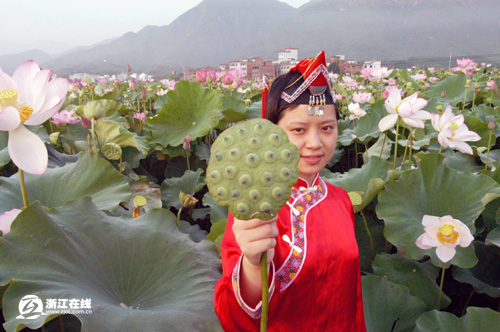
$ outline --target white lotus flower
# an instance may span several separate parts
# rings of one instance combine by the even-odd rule
[[[47,168],[48,160],[48,155],[44,144],[40,138],[25,127],[25,125],[39,125],[52,117],[61,107],[66,97],[69,87],[68,79],[58,78],[50,81],[52,70],[41,70],[34,61],[27,61],[18,67],[11,78],[0,69],[0,130],[9,132],[8,147],[9,154],[13,162],[21,169],[28,173],[37,174],[43,174]]]
[[[370,74],[371,78],[375,80],[380,80],[387,77],[388,76],[392,73],[393,69],[388,70],[388,68],[386,67],[381,67],[377,68],[373,68],[373,69]]]
[[[431,118],[430,112],[420,110],[427,105],[427,100],[418,97],[418,92],[402,100],[401,99],[400,91],[397,89],[390,89],[389,95],[384,104],[385,108],[390,113],[379,121],[379,130],[382,132],[388,130],[396,124],[399,116],[408,125],[411,127],[424,128],[424,124],[423,120]]]
[[[12,223],[20,212],[22,211],[19,209],[13,209],[9,211],[8,211],[1,215],[0,216],[0,230],[2,233],[2,235],[5,235],[10,232],[10,228]]]
[[[441,217],[425,215],[424,214],[422,222],[425,233],[419,236],[415,243],[420,249],[427,249],[436,248],[436,254],[443,263],[450,261],[456,255],[456,246],[466,247],[470,245],[474,238],[469,229],[464,223],[448,215]]]
[[[458,150],[464,153],[473,154],[472,148],[465,141],[478,141],[482,138],[477,133],[470,131],[464,121],[464,117],[462,114],[455,116],[452,112],[451,106],[448,106],[441,116],[437,114],[431,114],[431,121],[435,130],[439,132],[438,136],[438,140],[441,146],[453,148]]]
[[[358,103],[351,103],[348,105],[348,109],[350,113],[349,119],[354,120],[352,119],[356,119],[359,120],[362,116],[366,115],[366,111],[365,111],[360,107]]]

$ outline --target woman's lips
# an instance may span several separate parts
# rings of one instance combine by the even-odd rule
[[[316,164],[320,162],[322,158],[322,155],[313,155],[309,156],[302,156],[301,158],[309,164]]]

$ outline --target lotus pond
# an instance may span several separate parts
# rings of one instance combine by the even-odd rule
[[[222,272],[219,251],[228,209],[217,205],[207,190],[205,179],[211,144],[224,129],[237,122],[261,117],[261,86],[234,75],[230,77],[199,72],[194,81],[142,81],[108,82],[74,81],[64,89],[62,81],[43,83],[20,70],[11,77],[0,71],[0,230],[0,281],[5,331],[35,330],[56,331],[222,331],[213,308],[213,289]],[[371,69],[355,75],[330,74],[340,112],[337,152],[322,174],[325,180],[345,189],[354,203],[362,279],[364,307],[368,331],[493,331],[500,329],[500,142],[500,68],[459,58],[456,68]],[[64,90],[64,96],[53,103],[55,90]],[[36,166],[48,159],[48,169]],[[23,150],[23,142],[36,142]]]

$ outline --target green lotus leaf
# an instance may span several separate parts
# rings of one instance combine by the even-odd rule
[[[415,326],[415,321],[425,310],[425,305],[419,298],[412,296],[406,286],[394,283],[390,281],[385,277],[370,275],[362,277],[363,301],[364,312],[367,331],[373,332],[384,331],[392,331],[396,332],[409,331]]]
[[[491,231],[488,235],[485,242],[488,244],[490,243],[500,247],[500,227],[497,227]]]
[[[182,143],[183,138],[190,136],[192,140],[205,136],[210,130],[218,125],[222,110],[222,100],[218,91],[205,88],[196,82],[182,81],[176,84],[175,89],[167,92],[167,102],[158,113],[155,117],[146,119],[152,132],[153,137],[149,143],[158,143],[165,147],[170,146],[178,146]]]
[[[364,144],[378,137],[380,134],[378,127],[378,124],[382,118],[388,113],[384,110],[383,101],[377,101],[367,110],[367,114],[359,119],[353,129],[349,128],[345,128],[339,135],[338,140],[343,146],[347,146],[352,144],[354,140],[355,140]]]
[[[365,163],[373,156],[379,157],[387,161],[391,155],[391,148],[393,142],[389,139],[385,133],[381,133],[379,137],[375,143],[367,150],[363,154],[363,160]]]
[[[113,121],[106,119],[97,119],[95,127],[95,133],[98,143],[99,147],[103,147],[106,143],[114,143],[120,145],[120,147],[126,147],[128,146],[137,148],[145,156],[148,149],[144,138],[130,132],[121,125]]]
[[[203,205],[209,206],[210,208],[210,220],[212,224],[216,223],[222,219],[226,219],[228,215],[228,209],[227,207],[218,205],[208,191],[203,197]]]
[[[496,327],[500,326],[500,313],[489,308],[468,307],[465,315],[459,318],[451,313],[434,310],[421,315],[416,322],[416,326],[413,332],[435,332],[439,331],[468,332],[493,332]]]
[[[260,118],[262,117],[262,101],[260,100],[250,104],[250,105],[247,109],[246,113],[247,119],[251,119]]]
[[[439,296],[439,287],[436,281],[439,274],[439,269],[428,263],[420,263],[414,260],[409,260],[398,254],[391,255],[384,253],[377,255],[373,263],[373,268],[374,274],[381,276],[387,276],[389,280],[395,283],[404,285],[409,288],[410,294],[419,298],[426,304],[427,310],[431,310],[436,308],[436,304]],[[446,307],[452,302],[446,294],[442,294],[441,309]]]
[[[341,187],[348,192],[360,192],[364,193],[361,204],[355,205],[355,212],[359,212],[375,198],[384,187],[387,181],[397,178],[398,174],[397,172],[392,170],[390,163],[385,160],[375,156],[372,156],[367,164],[365,164],[360,168],[351,168],[348,173],[338,174],[340,173],[332,173],[325,169],[321,173],[324,180],[330,183]]]
[[[227,219],[221,219],[216,223],[211,226],[210,232],[207,237],[207,239],[213,241],[216,248],[219,254],[221,253],[221,246],[222,240],[224,236],[225,230],[227,223]]]
[[[462,72],[457,75],[451,75],[447,76],[444,80],[432,86],[426,91],[426,95],[430,98],[434,97],[445,104],[449,104],[452,106],[456,106],[460,103],[464,104],[464,98],[466,102],[471,102],[474,94],[472,87],[467,88],[467,93],[465,86],[467,78]],[[441,95],[444,90],[447,96],[443,97]]]
[[[120,103],[113,100],[102,99],[100,100],[96,100],[90,101],[83,105],[78,108],[75,113],[88,119],[94,117],[97,119],[104,117],[109,117],[116,113],[124,112],[125,113],[129,111],[124,105]]]
[[[95,98],[98,99],[106,99],[108,100],[117,101],[120,96],[129,88],[129,83],[125,82],[127,83],[122,83],[114,84],[114,86],[113,90],[109,92],[104,92],[108,85],[104,84],[98,84],[95,88],[95,90],[94,90],[96,94]],[[123,114],[121,111],[119,112]]]
[[[355,214],[355,232],[360,258],[360,263],[361,271],[368,273],[373,273],[372,263],[377,253],[383,252],[386,248],[386,240],[383,234],[383,223],[377,220],[370,212],[362,215],[358,213],[359,214]],[[373,249],[371,248],[373,243]]]
[[[121,202],[127,202],[130,198],[130,188],[128,183],[118,171],[106,160],[90,153],[80,153],[78,161],[74,163],[69,163],[62,167],[49,169],[42,175],[25,174],[26,187],[29,201],[39,200],[43,206],[50,208],[61,206],[70,200],[76,199],[83,196],[90,196],[95,204],[102,210],[115,211]],[[17,173],[9,178],[0,178],[0,213],[24,206]]]
[[[473,173],[469,171],[459,171],[447,168],[443,163],[444,156],[436,153],[420,153],[416,156],[421,160],[416,169],[404,171],[397,181],[388,182],[385,186],[385,190],[379,194],[376,210],[377,216],[385,221],[384,233],[388,241],[395,245],[403,256],[414,259],[420,259],[425,255],[429,255],[436,266],[442,267],[442,262],[437,258],[434,248],[427,250],[420,249],[414,244],[418,237],[424,233],[422,219],[424,215],[428,215],[441,217],[447,215],[464,222],[474,235],[475,229],[474,222],[483,210],[487,203],[500,196],[500,185],[487,176]],[[472,267],[477,261],[472,245],[466,248],[456,247],[457,253],[450,263],[461,267],[468,268]]]
[[[475,160],[474,156],[456,151],[451,150],[443,151],[443,153],[445,156],[444,165],[449,168],[452,168],[457,170],[462,171],[468,170],[475,173],[479,171],[485,167],[478,166]]]
[[[8,142],[8,132],[4,131],[0,131],[0,168],[10,162],[10,157],[7,146]]]
[[[224,130],[227,124],[240,122],[247,119],[246,112],[246,106],[242,100],[231,95],[222,95],[223,114],[224,118],[219,124],[217,128],[221,130]]]
[[[495,298],[500,297],[500,247],[493,245],[487,245],[480,241],[474,241],[475,252],[478,258],[478,263],[473,268],[467,269],[453,268],[453,275],[458,282],[467,283],[473,286],[475,291],[479,293],[483,293]]]
[[[470,131],[475,131],[480,137],[481,135],[481,140],[473,142],[467,143],[472,146],[481,147],[488,147],[489,138],[491,131],[488,127],[488,123],[484,122],[473,116],[465,116],[465,123],[468,127]],[[496,139],[495,133],[493,131],[490,144],[491,146],[495,145]]]
[[[200,176],[203,172],[203,169],[199,169],[195,172],[187,170],[182,177],[178,178],[165,179],[161,185],[162,199],[164,205],[169,207],[172,206],[178,210],[182,206],[179,197],[180,190],[186,194],[193,195],[198,191],[199,191],[204,184],[203,181],[200,181]]]
[[[18,216],[12,225],[11,232],[0,240],[0,283],[3,285],[13,280],[3,298],[4,327],[8,332],[20,330],[24,327],[37,328],[59,314],[42,315],[34,319],[16,318],[20,315],[19,306],[20,300],[28,294],[39,297],[46,310],[47,299],[89,299],[91,314],[73,313],[82,322],[82,331],[121,331],[222,331],[213,309],[213,290],[216,280],[221,276],[218,270],[220,262],[210,241],[203,241],[197,244],[177,230],[176,217],[169,211],[157,208],[138,218],[111,217],[98,210],[87,196],[46,213],[38,202],[33,203]]]

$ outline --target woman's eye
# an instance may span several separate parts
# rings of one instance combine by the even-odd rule
[[[324,132],[325,131],[332,131],[334,129],[333,126],[326,126],[322,128]]]
[[[302,128],[295,128],[291,130],[293,131],[291,132],[301,133],[305,130]]]

